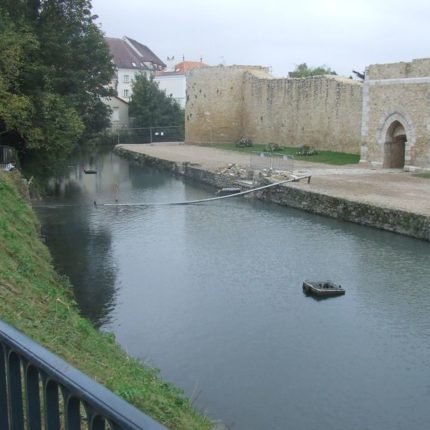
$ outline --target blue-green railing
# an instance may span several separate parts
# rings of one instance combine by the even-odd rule
[[[161,430],[165,428],[160,424],[85,375],[14,328],[0,320],[0,430],[61,430],[80,430],[84,429],[93,430]]]

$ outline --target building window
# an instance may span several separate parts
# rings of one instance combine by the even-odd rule
[[[128,75],[124,75],[123,78],[123,82],[125,83],[129,83],[130,81],[130,76]]]
[[[119,107],[113,107],[112,114],[112,121],[119,121],[120,117],[119,119]]]
[[[128,89],[124,89],[123,92],[123,96],[125,97],[129,97],[129,90]]]

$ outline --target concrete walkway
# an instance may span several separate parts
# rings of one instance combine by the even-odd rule
[[[310,191],[385,208],[396,209],[423,215],[430,217],[430,179],[419,178],[410,173],[399,170],[374,169],[361,165],[334,166],[325,164],[298,161],[294,160],[294,173],[299,175],[306,174],[312,174],[312,179],[310,185],[305,181],[286,184],[285,186],[305,189]],[[245,168],[250,166],[250,155],[231,151],[199,146],[174,143],[164,143],[162,144],[126,144],[118,145],[125,149],[157,158],[181,163],[188,162],[207,170],[216,171],[232,163],[236,164]]]

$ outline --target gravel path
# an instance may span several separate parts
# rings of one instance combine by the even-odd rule
[[[335,166],[317,163],[298,161],[294,160],[294,174],[312,174],[312,179],[310,184],[304,181],[284,185],[292,187],[302,188],[323,194],[371,204],[377,206],[403,210],[430,216],[430,180],[414,176],[410,173],[395,169],[374,169],[361,165]],[[250,155],[230,151],[200,146],[172,143],[164,143],[162,144],[125,144],[119,145],[126,149],[158,158],[182,163],[187,162],[200,166],[205,169],[214,171],[233,163],[245,167],[250,167]]]

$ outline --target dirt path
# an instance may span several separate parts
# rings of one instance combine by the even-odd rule
[[[294,160],[294,173],[299,174],[312,174],[312,179],[310,184],[304,181],[287,185],[291,187],[302,188],[323,194],[371,204],[377,206],[403,210],[430,216],[430,180],[414,176],[410,173],[399,170],[391,170],[373,169],[361,165],[333,166],[317,163],[298,161]],[[214,171],[233,163],[245,167],[250,167],[250,155],[219,149],[190,145],[170,143],[162,144],[127,144],[119,145],[126,149],[158,158],[182,163],[187,162],[198,165],[205,169]]]

